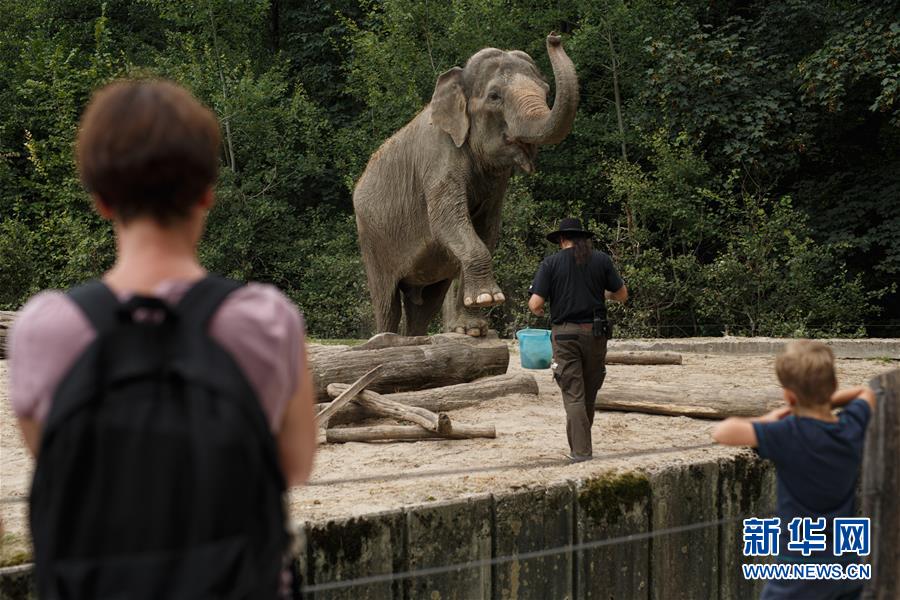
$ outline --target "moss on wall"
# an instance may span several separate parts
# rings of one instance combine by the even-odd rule
[[[340,560],[346,563],[354,563],[361,558],[364,548],[364,544],[370,539],[374,526],[371,520],[363,518],[353,518],[346,521],[329,522],[322,526],[317,526],[310,529],[308,535],[310,547],[323,557],[326,564],[335,564]]]
[[[595,522],[604,522],[610,524],[615,524],[626,514],[648,500],[650,495],[650,483],[648,478],[645,474],[638,472],[630,472],[619,474],[609,474],[588,480],[578,493],[578,506]]]

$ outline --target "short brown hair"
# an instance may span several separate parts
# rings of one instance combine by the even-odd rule
[[[799,404],[806,406],[816,406],[828,403],[837,388],[837,382],[834,365],[834,356],[830,347],[822,342],[807,340],[798,340],[788,343],[776,359],[775,365],[777,376],[782,386],[796,394]]]
[[[76,145],[76,158],[81,179],[88,191],[99,196],[124,223],[138,217],[150,217],[164,225],[183,218],[218,176],[219,127],[214,115],[185,89],[171,82],[162,80],[123,80],[107,85],[95,93],[82,117]]]

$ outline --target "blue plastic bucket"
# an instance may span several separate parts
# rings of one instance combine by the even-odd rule
[[[528,369],[545,369],[550,367],[552,360],[551,331],[543,329],[525,329],[517,331],[516,336],[519,341],[521,367]]]

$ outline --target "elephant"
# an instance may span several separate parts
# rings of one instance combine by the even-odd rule
[[[430,103],[375,151],[354,188],[353,203],[360,244],[378,332],[400,332],[401,319],[405,314],[405,335],[424,335],[443,305],[444,329],[478,337],[487,334],[488,322],[480,309],[505,302],[505,296],[495,280],[490,260],[499,240],[503,200],[509,180],[516,168],[528,173],[534,172],[538,145],[560,143],[571,131],[578,104],[578,84],[575,68],[554,32],[545,40],[556,83],[556,96],[552,109],[546,103],[550,87],[527,52],[485,48],[472,55],[463,68],[454,67],[438,76]]]

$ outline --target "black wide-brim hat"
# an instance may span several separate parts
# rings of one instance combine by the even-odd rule
[[[580,219],[574,218],[563,218],[560,222],[557,230],[547,234],[546,239],[555,244],[559,243],[560,237],[564,235],[567,237],[594,237],[593,232],[583,229]]]

